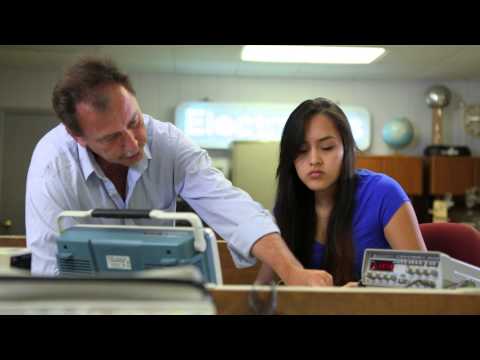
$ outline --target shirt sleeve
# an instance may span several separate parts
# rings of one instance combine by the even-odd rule
[[[409,202],[410,200],[408,196],[398,182],[392,178],[386,175],[382,174],[381,178],[378,183],[376,189],[381,195],[380,210],[379,214],[380,216],[380,222],[383,228],[388,224],[392,217],[396,212],[405,202]]]
[[[65,195],[65,188],[61,181],[59,176],[54,174],[54,170],[49,166],[41,173],[37,173],[34,164],[32,167],[27,178],[26,195],[26,210],[25,214],[26,224],[26,233],[27,247],[32,251],[31,274],[38,276],[54,276],[58,275],[58,269],[56,256],[57,252],[57,240],[59,235],[57,225],[57,217],[59,213],[67,209],[67,198]],[[32,158],[32,163],[36,158]],[[70,219],[66,219],[66,223]]]
[[[263,236],[272,233],[280,233],[279,229],[270,213],[244,191],[233,186],[231,182],[227,180],[221,172],[213,167],[207,152],[194,144],[177,129],[172,126],[172,130],[175,134],[175,183],[176,191],[198,214],[212,228],[226,241],[235,263],[238,268],[253,266],[257,260],[251,255],[251,248],[256,241]]]

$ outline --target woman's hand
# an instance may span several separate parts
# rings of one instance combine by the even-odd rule
[[[347,284],[343,285],[343,287],[358,287],[358,282],[348,282]]]

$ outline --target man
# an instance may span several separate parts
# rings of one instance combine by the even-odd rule
[[[52,100],[54,110],[62,122],[43,137],[34,150],[27,178],[26,205],[26,227],[27,243],[32,252],[32,275],[57,276],[56,245],[58,235],[56,216],[63,210],[86,210],[96,208],[143,209],[149,208],[175,212],[177,196],[181,196],[198,214],[208,224],[227,241],[237,267],[253,266],[256,258],[270,266],[287,285],[332,285],[331,275],[319,270],[305,270],[292,254],[284,242],[270,214],[244,192],[236,188],[213,167],[207,153],[192,143],[172,124],[158,121],[142,113],[128,76],[119,71],[111,61],[98,58],[84,58],[69,68],[55,87]],[[115,220],[121,223],[143,224],[143,220]],[[93,222],[102,223],[103,219],[92,219]]]

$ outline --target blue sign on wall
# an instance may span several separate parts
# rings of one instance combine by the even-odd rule
[[[243,140],[262,141],[279,141],[285,124],[289,116],[298,104],[254,103],[223,103],[201,102],[186,102],[181,104],[176,108],[175,117],[176,126],[182,130],[189,138],[201,147],[209,149],[228,149],[233,141]],[[348,118],[358,147],[363,151],[369,147],[371,142],[371,120],[368,111],[361,107],[341,106]]]

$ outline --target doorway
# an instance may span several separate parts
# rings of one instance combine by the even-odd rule
[[[59,123],[56,117],[52,112],[46,111],[40,111],[11,110],[4,111],[0,120],[3,131],[0,132],[0,234],[5,235],[25,235],[25,200],[26,178],[32,154],[35,146],[42,136]],[[11,224],[9,227],[4,225],[6,221]]]

